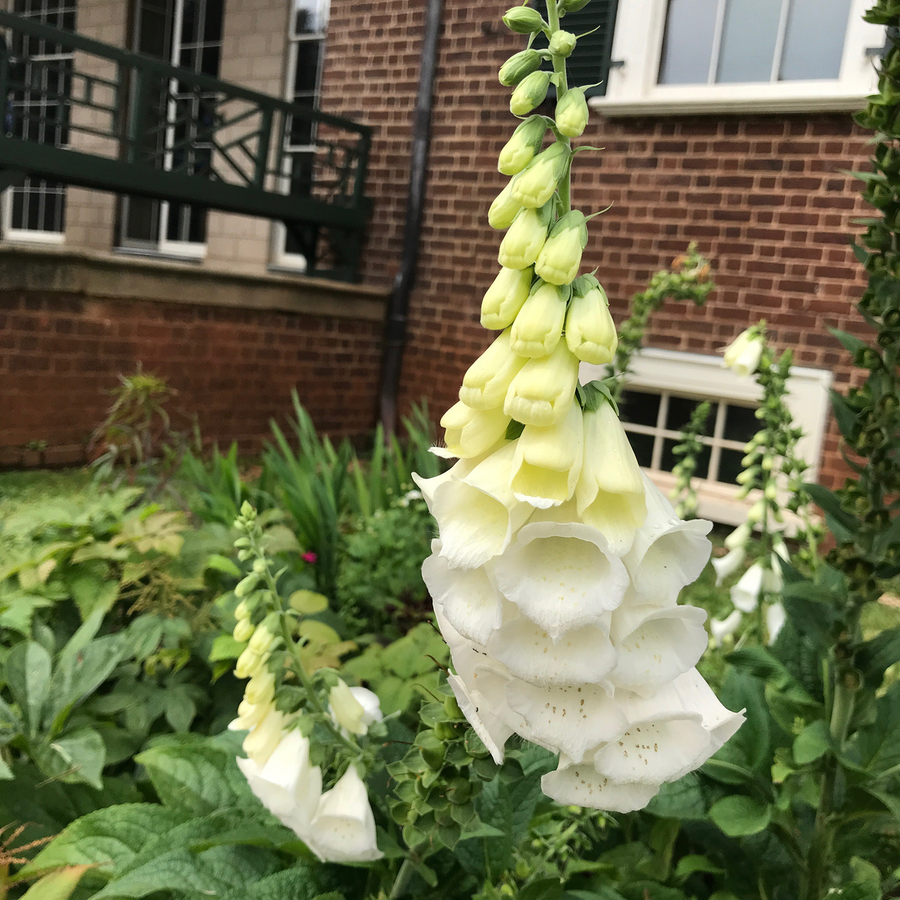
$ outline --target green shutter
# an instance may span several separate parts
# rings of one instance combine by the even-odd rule
[[[569,12],[561,21],[561,27],[577,36],[592,32],[579,40],[574,52],[567,62],[568,77],[570,86],[582,86],[603,83],[587,91],[587,96],[603,96],[606,92],[606,84],[610,67],[613,37],[618,0],[591,0],[588,4],[578,12]],[[532,45],[539,49],[546,47],[546,39],[541,35]],[[546,17],[546,9],[543,0],[539,0],[535,5]]]

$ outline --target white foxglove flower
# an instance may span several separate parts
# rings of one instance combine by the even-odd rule
[[[565,328],[567,345],[580,360],[597,365],[607,364],[614,358],[618,343],[617,331],[609,310],[607,295],[594,276],[583,276],[575,282],[573,295],[568,308]]]
[[[384,855],[377,847],[375,823],[366,788],[355,767],[352,763],[347,771],[332,789],[322,795],[310,827],[307,845],[322,861],[345,863],[378,860]]]
[[[285,729],[290,720],[283,714],[270,705],[265,715],[256,726],[252,728],[243,743],[243,750],[252,761],[261,769],[266,763],[285,735]]]
[[[659,790],[660,785],[632,782],[618,783],[597,772],[589,760],[576,764],[561,754],[557,770],[543,776],[541,782],[542,792],[562,805],[574,805],[623,813],[631,812],[645,808]]]
[[[721,647],[725,639],[733,634],[740,625],[743,615],[742,610],[735,609],[724,620],[712,619],[710,622],[710,631],[716,647]]]
[[[484,328],[495,330],[505,329],[511,325],[529,295],[534,271],[530,268],[520,269],[502,268],[484,296],[481,308],[481,323]]]
[[[493,557],[503,553],[515,533],[535,511],[533,507],[516,499],[510,485],[515,447],[511,442],[486,458],[462,478],[451,478],[438,485],[434,491],[431,511],[438,523],[442,545],[441,553],[452,565],[470,568],[481,566]]]
[[[419,489],[420,495],[425,501],[429,511],[433,513],[433,502],[434,492],[440,484],[455,479],[462,479],[495,450],[505,445],[506,441],[501,441],[487,452],[480,456],[469,459],[460,459],[448,470],[439,475],[428,478],[423,478],[416,473],[412,473],[412,479]],[[445,448],[433,447],[429,451],[440,457],[445,457]]]
[[[335,724],[350,733],[358,735],[365,735],[370,725],[382,720],[379,697],[368,689],[360,687],[350,687],[340,678],[338,684],[331,689],[329,697],[329,711]]]
[[[763,587],[764,571],[759,563],[754,563],[731,589],[730,595],[733,606],[738,610],[745,613],[751,613],[757,608]]]
[[[781,630],[786,622],[786,613],[782,603],[771,603],[766,610],[766,626],[768,634],[768,639],[767,643],[770,645],[774,644]]]
[[[701,712],[704,728],[708,731],[711,741],[709,756],[719,750],[737,731],[745,721],[744,711],[734,712],[724,707],[708,684],[695,668],[679,678],[675,683],[686,709]],[[709,757],[706,756],[695,764],[700,766]]]
[[[249,680],[245,688],[244,697],[247,702],[254,705],[265,705],[270,703],[274,697],[275,689],[275,674],[268,670],[264,670]]]
[[[694,667],[708,646],[708,639],[704,624],[707,615],[704,610],[689,606],[673,606],[661,609],[654,606],[634,606],[624,602],[612,615],[610,634],[618,656],[618,664],[609,679],[618,687],[646,696],[654,693]]]
[[[630,548],[636,531],[644,522],[646,515],[645,487],[641,471],[624,431],[611,405],[602,401],[598,410],[584,413],[584,462],[575,491],[578,515],[586,523],[603,532],[613,553],[620,556]]]
[[[499,591],[525,615],[557,641],[566,631],[601,622],[605,614],[620,605],[628,584],[628,576],[624,565],[611,551],[604,535],[594,528],[579,522],[540,521],[521,527],[516,540],[496,562],[495,577]]]
[[[713,558],[711,562],[716,573],[716,586],[720,586],[722,582],[728,578],[740,568],[746,557],[746,551],[743,546],[739,546],[728,552],[725,556],[718,558]]]
[[[704,520],[682,521],[676,514],[670,503],[648,477],[644,475],[647,503],[647,519],[636,533],[632,548],[624,558],[632,578],[633,585],[645,604],[663,605],[673,601],[682,587],[694,581],[702,571],[710,557],[711,545],[706,536],[713,524]]]
[[[550,355],[528,360],[511,383],[504,404],[504,412],[513,419],[526,425],[549,426],[563,418],[575,400],[575,392],[578,380],[578,360],[561,340]]]
[[[228,730],[248,731],[255,727],[265,716],[268,712],[270,708],[270,702],[257,704],[253,704],[244,699],[241,702],[238,708],[238,718],[229,723]]]
[[[580,405],[574,402],[565,417],[554,425],[545,427],[526,426],[516,442],[513,460],[511,486],[517,499],[539,508],[558,506],[572,497],[581,472],[584,455],[583,448],[583,418]]]
[[[305,840],[309,833],[309,826],[317,807],[321,795],[322,779],[320,767],[310,765],[309,754],[309,741],[297,729],[287,732],[262,768],[252,759],[237,758],[237,764],[246,778],[251,789],[264,806],[284,824]]]
[[[482,695],[476,691],[470,692],[463,681],[458,675],[450,674],[447,679],[456,699],[461,711],[497,764],[502,765],[504,757],[504,745],[509,738],[515,731],[498,717]]]
[[[491,345],[466,372],[459,394],[460,400],[470,408],[486,410],[501,407],[504,401],[511,381],[525,363],[525,358],[517,355],[510,350],[511,332],[507,329],[501,333]]]
[[[760,362],[765,344],[765,340],[761,334],[751,334],[749,330],[740,334],[724,351],[723,366],[730,368],[740,377],[746,377],[756,372]]]
[[[470,408],[460,401],[448,410],[440,420],[440,424],[445,430],[445,441],[448,455],[463,458],[477,457],[502,440],[509,424],[509,418],[500,407],[484,410]]]
[[[423,578],[435,605],[462,636],[478,644],[485,644],[500,625],[502,617],[501,596],[491,578],[489,565],[472,568],[453,567],[440,555],[441,543],[435,540],[432,544],[432,555],[425,560],[422,569]]]
[[[724,546],[729,550],[735,550],[746,545],[751,535],[752,529],[749,523],[745,521],[742,523],[724,539]]]
[[[510,349],[519,356],[531,358],[542,357],[552,352],[559,342],[562,334],[566,313],[567,294],[553,284],[539,282],[539,286],[533,291],[523,305],[510,329]]]

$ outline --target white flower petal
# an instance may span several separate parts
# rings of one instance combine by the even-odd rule
[[[548,749],[564,753],[573,760],[580,761],[588,749],[618,738],[625,730],[627,722],[620,708],[603,688],[595,685],[538,687],[514,678],[505,689],[509,707],[523,718],[524,726],[516,729],[523,737]]]
[[[521,613],[539,625],[555,640],[571,629],[599,622],[604,614],[618,606],[628,585],[628,573],[619,559],[609,552],[607,541],[599,531],[581,523],[558,523],[545,521],[527,525],[520,530],[516,541],[497,562],[495,576],[499,590],[509,600],[517,605]]]
[[[674,683],[685,710],[701,713],[704,727],[710,732],[712,744],[710,755],[716,751],[740,728],[744,721],[743,711],[733,712],[724,707],[712,690],[695,668],[676,679]],[[698,762],[698,767],[706,757]]]
[[[351,687],[350,692],[363,708],[363,713],[361,721],[362,725],[367,726],[383,720],[383,714],[380,707],[380,700],[377,694],[366,688],[362,687]]]
[[[486,644],[491,635],[501,624],[501,595],[491,580],[486,566],[470,569],[451,567],[445,558],[433,554],[424,563],[422,569],[423,579],[436,606],[440,606],[447,619],[460,634],[478,644]]]
[[[716,647],[721,647],[725,638],[733,634],[739,626],[744,614],[739,610],[735,609],[724,620],[714,619],[710,620],[710,632],[713,638]]]
[[[561,757],[558,769],[542,777],[541,786],[544,793],[561,804],[585,807],[623,813],[635,811],[644,808],[658,792],[660,785],[633,783],[618,783],[597,772],[589,762],[574,764]]]
[[[744,547],[740,546],[730,551],[722,557],[712,559],[711,562],[716,573],[716,586],[720,586],[722,582],[736,572],[742,565],[746,556],[746,551]]]
[[[653,692],[695,666],[708,645],[708,637],[703,624],[706,619],[706,611],[688,606],[678,606],[661,609],[651,606],[632,607],[624,604],[612,614],[611,638],[618,654],[618,664],[609,679],[617,686],[646,695]]]
[[[502,719],[497,716],[479,691],[469,692],[463,680],[457,675],[449,674],[448,682],[464,715],[491,754],[495,762],[499,765],[503,763],[505,743],[514,732]]]
[[[766,626],[768,634],[768,644],[773,645],[786,621],[786,615],[784,607],[781,603],[771,603],[766,610]]]
[[[763,587],[764,572],[762,568],[758,563],[754,563],[742,576],[736,584],[730,589],[730,595],[733,606],[744,613],[751,613],[757,608]]]

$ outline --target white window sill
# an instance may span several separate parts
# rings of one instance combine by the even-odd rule
[[[3,238],[5,243],[39,244],[44,245],[61,245],[65,243],[65,235],[61,232],[31,231],[25,230],[9,229],[4,233]]]
[[[199,264],[205,262],[205,249],[201,252],[179,252],[147,248],[127,247],[120,246],[112,249],[115,255],[154,259],[164,261]]]

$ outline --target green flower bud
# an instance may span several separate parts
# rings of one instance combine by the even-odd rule
[[[532,49],[527,49],[514,55],[502,65],[499,71],[499,82],[506,86],[518,85],[525,77],[538,69],[543,61],[539,51]]]
[[[587,231],[585,215],[577,210],[573,210],[561,217],[552,229],[536,261],[535,271],[538,276],[555,285],[562,285],[571,283],[577,275],[581,264],[583,250],[587,242]]]
[[[573,286],[573,296],[568,309],[566,323],[566,340],[569,348],[579,360],[597,365],[606,364],[612,361],[616,352],[618,340],[615,326],[608,308],[608,299],[602,287],[594,276],[586,275],[576,280]]]
[[[543,102],[546,96],[550,80],[550,73],[543,71],[535,71],[524,78],[515,89],[510,100],[510,110],[514,115],[521,116],[526,115]]]
[[[511,9],[501,18],[505,25],[514,32],[522,34],[528,34],[540,31],[546,26],[539,13],[535,10],[525,6],[518,6]]]
[[[534,264],[546,240],[550,214],[550,203],[540,209],[522,209],[504,237],[499,249],[498,260],[501,266],[514,269],[524,269]]]
[[[556,142],[536,156],[522,173],[518,175],[512,185],[512,197],[527,209],[541,207],[553,196],[559,182],[565,174],[571,155],[569,148],[561,142]]]
[[[584,92],[585,88],[571,88],[558,100],[555,114],[557,127],[561,134],[571,138],[578,137],[584,132],[589,118],[589,114]]]
[[[502,268],[483,298],[481,310],[481,324],[486,329],[505,329],[512,323],[528,296],[533,278],[533,270],[529,268],[518,269]]]
[[[551,52],[565,58],[569,57],[575,48],[577,39],[575,35],[566,31],[561,30],[554,33],[549,42],[549,48]]]
[[[585,7],[590,0],[563,0],[559,5],[559,9],[560,13],[578,12]]]
[[[522,171],[531,161],[536,153],[540,150],[547,127],[546,121],[542,116],[534,115],[525,120],[518,126],[509,140],[500,153],[498,163],[498,170],[502,173],[508,175],[515,175]]]
[[[565,320],[568,291],[562,292],[556,285],[538,282],[536,289],[532,291],[512,325],[510,347],[513,352],[519,356],[533,358],[545,356],[554,350],[560,339]]]
[[[494,200],[488,212],[488,221],[491,227],[500,230],[509,228],[512,224],[518,213],[522,208],[522,204],[513,197],[513,181],[511,181]]]

